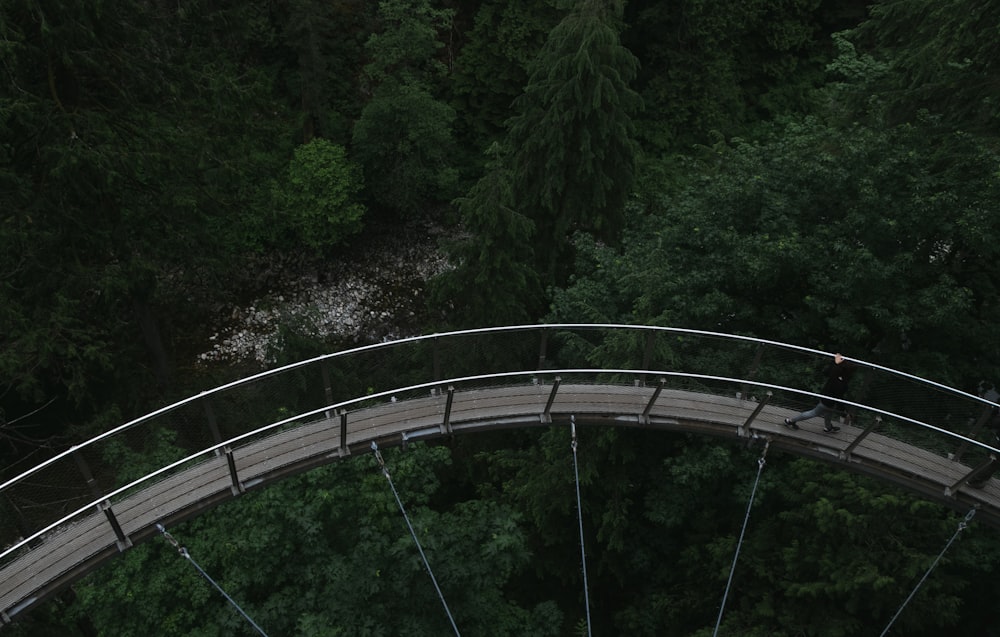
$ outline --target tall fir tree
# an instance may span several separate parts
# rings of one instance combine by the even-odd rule
[[[577,231],[589,232],[606,241],[615,242],[622,225],[625,205],[633,180],[638,152],[632,117],[641,107],[641,97],[628,85],[637,75],[638,59],[619,42],[621,8],[616,0],[583,0],[551,32],[539,56],[534,60],[525,93],[515,101],[516,115],[509,121],[509,139],[514,158],[513,169],[519,208],[536,221],[536,253],[542,260],[539,265],[551,281],[558,281],[570,255],[570,235]]]
[[[446,247],[457,267],[442,274],[432,281],[433,300],[437,305],[452,304],[459,322],[471,326],[514,324],[532,322],[540,311],[541,285],[532,265],[533,257],[530,243],[534,233],[534,223],[513,207],[514,197],[511,172],[504,164],[504,157],[499,144],[493,143],[487,153],[489,159],[486,173],[472,188],[466,196],[455,201],[465,228],[470,234]]]

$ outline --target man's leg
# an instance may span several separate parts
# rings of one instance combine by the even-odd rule
[[[820,402],[815,407],[810,410],[801,413],[791,418],[787,419],[787,422],[793,424],[798,422],[804,420],[816,417],[820,415],[824,412],[825,408]]]
[[[837,431],[841,428],[833,425],[831,421],[833,415],[838,412],[834,409],[823,406],[824,426],[824,430],[828,432]]]

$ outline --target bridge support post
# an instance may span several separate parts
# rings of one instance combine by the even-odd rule
[[[347,444],[347,409],[341,409],[339,413],[340,417],[340,439],[338,451],[339,457],[344,457],[350,455],[350,450]]]
[[[97,505],[99,510],[104,513],[116,537],[116,544],[119,551],[123,552],[127,549],[132,547],[132,542],[124,533],[113,511],[109,500],[105,500]]]
[[[753,411],[744,423],[737,430],[739,437],[747,437],[749,434],[749,429],[751,424],[769,402],[773,395],[772,391],[767,391],[763,400],[759,401]]]
[[[454,395],[455,391],[454,386],[450,385],[447,388],[447,395],[444,418],[440,430],[442,434],[451,434],[452,430],[450,422],[450,416],[452,408]]]
[[[645,425],[650,425],[650,412],[659,396],[666,384],[666,378],[661,377],[658,382],[658,384],[640,417],[640,424]]]
[[[224,448],[224,452],[226,457],[232,484],[231,487],[231,491],[234,496],[237,496],[244,492],[245,489],[243,485],[239,480],[233,452],[230,446],[226,445]]]
[[[945,496],[952,497],[965,484],[977,488],[981,488],[997,469],[998,460],[994,454],[990,454],[990,457],[949,487],[945,489]]]
[[[849,459],[852,452],[882,421],[881,415],[876,415],[872,422],[843,450],[838,453],[838,457],[842,460],[846,460]]]
[[[551,423],[552,419],[550,413],[551,408],[558,390],[561,383],[561,377],[557,376],[553,379],[553,384],[544,411],[541,415],[541,422],[546,423]]]

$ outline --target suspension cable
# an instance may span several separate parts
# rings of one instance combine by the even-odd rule
[[[582,512],[578,466],[577,452],[578,442],[576,432],[575,419],[575,415],[571,415],[571,433],[572,441],[571,445],[573,454],[574,472],[580,541],[584,593],[586,614],[587,632],[588,637],[591,635],[591,625],[589,595],[589,591],[587,575],[587,564],[584,539]]]
[[[191,556],[185,547],[181,546],[178,541],[167,532],[163,525],[158,523],[155,525],[167,541],[177,550],[179,554],[190,562],[195,568],[211,585],[223,595],[228,602],[243,616],[260,635],[268,636],[235,601],[203,570]]]
[[[756,477],[748,503],[746,512],[730,571],[727,583],[713,634],[713,637],[717,636],[720,626],[738,558],[744,538],[757,488],[759,483],[762,471],[765,465],[765,459],[769,446],[770,440],[767,439],[762,453],[758,461],[758,469]]]
[[[901,605],[880,635],[880,637],[884,637],[909,602],[915,595],[921,586],[937,565],[945,553],[963,530],[967,528],[968,524],[974,516],[976,511],[974,506],[959,523],[955,532],[948,541],[942,550],[908,596]]]
[[[460,637],[459,631],[446,602],[443,594],[434,575],[397,491],[393,483],[388,469],[375,441],[371,441],[371,447],[384,475],[388,482],[420,555],[426,570],[430,577],[456,636]]]

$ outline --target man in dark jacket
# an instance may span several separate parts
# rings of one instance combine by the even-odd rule
[[[831,433],[839,431],[839,427],[832,425],[831,419],[833,415],[842,411],[843,407],[839,399],[843,398],[849,384],[850,379],[855,370],[853,364],[846,360],[839,354],[834,354],[834,363],[828,368],[827,380],[820,392],[822,395],[819,402],[813,409],[801,413],[794,417],[785,419],[783,424],[792,429],[799,429],[797,422],[822,415],[825,423],[824,432]]]

